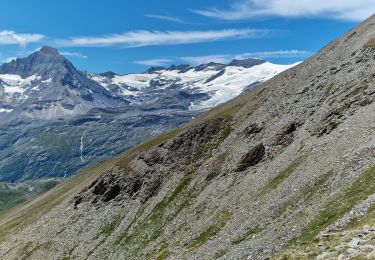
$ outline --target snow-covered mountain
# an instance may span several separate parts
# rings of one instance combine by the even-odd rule
[[[85,113],[94,108],[119,107],[129,104],[125,99],[115,98],[112,94],[96,82],[90,79],[82,72],[78,70],[54,48],[46,46],[25,58],[20,58],[4,64],[0,68],[0,119],[9,120],[21,117],[26,117],[42,119],[53,119],[71,117]]]
[[[34,179],[70,176],[79,170],[106,158],[114,156],[154,136],[175,128],[197,116],[209,108],[216,106],[265,81],[293,65],[278,65],[257,59],[235,60],[228,64],[209,63],[194,67],[187,65],[172,66],[168,68],[151,68],[144,73],[121,75],[110,72],[95,74],[79,71],[54,48],[46,46],[25,58],[15,60],[0,67],[0,181],[20,181]]]
[[[234,60],[228,65],[213,63],[204,64],[197,67],[192,67],[188,65],[172,66],[168,68],[152,68],[145,73],[139,74],[117,75],[113,73],[97,74],[90,74],[89,77],[97,82],[110,92],[126,98],[130,98],[133,102],[142,101],[142,96],[160,90],[171,89],[178,89],[190,93],[197,93],[209,95],[205,100],[196,100],[190,103],[188,108],[192,110],[200,110],[214,107],[231,99],[237,96],[244,91],[261,83],[268,80],[279,73],[295,65],[279,65],[261,60],[253,59],[248,59],[244,60]]]
[[[247,89],[267,80],[294,65],[277,65],[258,59],[235,60],[228,64],[209,63],[194,67],[187,65],[172,66],[168,68],[152,68],[141,74],[118,75],[110,72],[99,74],[84,73],[78,70],[54,48],[46,46],[25,58],[20,58],[0,66],[0,118],[3,122],[18,118],[36,118],[46,120],[72,117],[84,114],[95,108],[112,108],[125,107],[129,105],[144,105],[157,104],[163,107],[171,105],[190,110],[202,110],[216,106],[231,99]]]

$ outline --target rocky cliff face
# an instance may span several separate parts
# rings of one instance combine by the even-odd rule
[[[331,43],[307,61],[277,76],[255,89],[203,115],[177,130],[152,140],[119,157],[84,172],[42,197],[3,215],[0,221],[0,256],[9,259],[25,258],[132,259],[263,259],[271,256],[278,258],[318,256],[345,257],[354,252],[343,246],[327,253],[317,249],[315,237],[335,236],[344,227],[366,223],[365,233],[373,229],[372,222],[375,187],[374,176],[375,154],[374,129],[375,117],[375,44],[375,15],[339,39]],[[359,256],[371,255],[371,246],[367,250],[357,250]],[[363,239],[350,244],[356,246],[371,240]],[[350,231],[348,235],[349,240],[358,233]],[[331,239],[333,244],[340,240]]]

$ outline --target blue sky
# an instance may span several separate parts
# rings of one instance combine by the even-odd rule
[[[227,62],[234,58],[256,57],[263,58],[275,63],[288,64],[305,59],[337,37],[344,33],[375,12],[375,5],[372,0],[257,0],[140,0],[133,1],[121,0],[92,0],[88,1],[70,0],[53,1],[49,0],[1,0],[0,33],[0,61],[5,61],[15,57],[23,57],[44,45],[50,45],[56,47],[80,69],[95,72],[112,71],[120,73],[142,72],[150,66],[190,63],[194,65],[208,61]]]

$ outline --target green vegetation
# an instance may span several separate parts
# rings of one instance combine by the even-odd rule
[[[258,226],[254,228],[252,228],[250,229],[241,236],[231,242],[235,245],[239,244],[244,241],[250,239],[255,235],[259,233],[264,229]]]
[[[332,83],[328,85],[325,90],[324,95],[324,99],[326,99],[328,97],[332,90],[334,86],[334,83]]]
[[[21,250],[22,254],[19,259],[23,260],[30,259],[31,256],[37,251],[42,248],[47,249],[52,245],[52,242],[48,242],[40,244],[34,247],[31,245],[33,245],[32,242],[28,242]]]
[[[214,258],[217,259],[221,258],[223,256],[228,253],[228,249],[224,249],[224,250],[219,251],[215,254]]]
[[[236,104],[226,107],[226,108],[219,111],[218,112],[215,116],[216,117],[230,118],[234,116],[235,114],[236,113],[241,109],[243,105],[242,104],[238,104],[234,103]]]
[[[10,209],[0,212],[0,241],[4,240],[10,234],[33,222],[38,218],[43,215],[70,195],[75,194],[82,190],[86,185],[98,177],[104,170],[113,165],[119,158],[114,158],[94,167],[86,170],[81,173],[58,185],[50,191],[43,195],[30,200],[28,203],[22,204]]]
[[[216,236],[222,229],[226,224],[230,218],[231,217],[231,213],[227,210],[226,209],[222,211],[215,217],[214,222],[215,220],[214,224],[210,226],[205,230],[186,247],[190,250],[193,250],[203,245],[208,241]]]
[[[180,182],[180,183],[171,194],[164,197],[143,220],[138,220],[141,218],[134,219],[134,221],[114,243],[114,246],[120,246],[120,249],[125,249],[134,255],[139,256],[143,253],[143,248],[151,242],[156,241],[159,236],[164,232],[163,229],[166,224],[173,219],[185,208],[189,206],[191,202],[198,194],[197,190],[193,188],[187,189],[191,181],[191,177],[187,177]],[[165,250],[157,251],[159,259],[164,259],[169,254],[166,248],[163,249]]]
[[[225,140],[230,134],[232,131],[232,127],[229,125],[227,125],[223,130],[220,139],[221,142]]]
[[[229,136],[232,131],[232,129],[230,125],[228,125],[221,131],[221,135],[213,141],[209,143],[203,143],[198,146],[194,151],[191,158],[191,163],[193,163],[199,160],[204,159],[210,158],[212,156],[212,152],[219,147],[222,142]]]
[[[167,242],[163,241],[162,241],[158,247],[153,251],[151,253],[147,254],[146,259],[151,259],[162,260],[166,259],[169,255],[169,251],[168,250],[169,246]]]
[[[349,229],[348,230],[364,226],[365,225],[369,225],[374,226],[375,224],[375,205],[372,205],[368,210],[367,214],[364,216],[353,219],[346,227],[345,229]]]
[[[297,240],[302,242],[306,241],[310,241],[314,239],[317,234],[329,225],[333,223],[347,212],[351,210],[356,204],[367,198],[371,194],[375,193],[375,166],[374,166],[362,173],[343,193],[338,195],[334,200],[327,203],[325,207],[321,210],[319,214],[309,225],[307,229],[305,229],[297,239]]]
[[[21,184],[12,184],[0,183],[0,211],[11,208],[15,206],[24,202],[29,199],[45,192],[51,189],[60,182],[56,180],[39,181],[29,182]]]
[[[307,184],[302,187],[299,192],[291,196],[291,198],[285,203],[279,206],[281,207],[275,211],[274,216],[274,217],[278,217],[279,216],[287,210],[288,208],[298,206],[301,200],[305,201],[300,203],[307,203],[305,202],[309,200],[315,195],[319,195],[318,192],[322,193],[326,187],[326,184],[328,180],[332,175],[332,171],[328,171],[320,176],[312,183]]]
[[[372,38],[367,42],[366,43],[364,46],[364,48],[369,48],[374,49],[375,47],[375,38]]]
[[[294,173],[294,172],[304,160],[304,156],[300,156],[289,165],[286,169],[282,171],[276,176],[267,182],[267,183],[263,189],[261,190],[260,195],[264,195],[271,191],[275,189],[286,179]]]
[[[116,216],[112,221],[105,223],[101,228],[101,232],[99,233],[105,236],[105,238],[106,238],[110,236],[120,224],[122,220],[122,217],[120,216]]]
[[[152,221],[156,221],[160,219],[160,218],[163,214],[172,201],[174,201],[177,197],[189,184],[191,180],[191,178],[189,177],[185,179],[176,187],[176,188],[172,194],[168,197],[164,198],[161,202],[158,203],[152,211],[149,216],[149,219]]]

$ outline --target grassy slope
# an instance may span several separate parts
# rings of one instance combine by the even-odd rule
[[[318,215],[302,232],[287,248],[275,254],[273,258],[276,259],[299,259],[307,256],[310,257],[316,257],[320,251],[318,245],[323,243],[317,236],[320,232],[324,230],[330,225],[334,223],[352,209],[356,205],[370,196],[375,193],[375,165],[361,174],[350,186],[343,190],[339,196],[329,203],[320,211]],[[343,228],[347,231],[352,231],[356,229],[362,228],[366,225],[375,225],[375,208],[373,205],[367,214],[361,218],[352,220],[346,228]],[[345,237],[338,236],[339,240],[333,236],[332,241],[327,241],[333,244],[338,244],[346,239]]]

